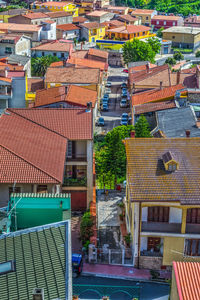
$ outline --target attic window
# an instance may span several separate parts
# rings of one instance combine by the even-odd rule
[[[174,154],[170,151],[169,151],[165,153],[164,153],[162,157],[164,165],[166,171],[173,172],[179,169],[179,165],[178,161],[175,158]]]
[[[3,262],[5,263],[0,263],[0,275],[6,274],[12,272],[16,271],[16,265],[14,260],[10,260],[12,261]]]

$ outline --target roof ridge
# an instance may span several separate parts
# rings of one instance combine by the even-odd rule
[[[24,158],[13,151],[4,146],[5,145],[0,144],[0,148],[1,147],[8,151],[17,157],[21,159],[27,163],[32,166],[36,169],[37,169],[53,179],[54,179],[59,182],[60,182],[58,179],[51,175],[47,173],[47,172],[40,168],[35,165]]]
[[[61,134],[60,133],[53,130],[41,124],[36,122],[37,121],[32,120],[25,116],[20,114],[15,111],[12,110],[12,108],[8,108],[7,110],[13,113],[14,113],[18,116],[24,118],[24,119],[29,121],[39,126],[40,126],[45,129],[50,131],[51,132],[56,134],[64,138],[68,139],[69,138]],[[39,109],[37,108],[36,108],[37,110]],[[49,108],[46,109],[49,110]],[[32,110],[35,108],[31,109]]]

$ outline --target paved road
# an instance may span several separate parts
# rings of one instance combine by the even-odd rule
[[[101,285],[122,286],[131,286],[135,285],[141,287],[140,294],[140,300],[155,300],[160,297],[165,296],[169,294],[169,286],[167,285],[156,283],[135,282],[130,280],[113,279],[109,278],[92,277],[86,276],[81,276],[77,278],[74,278],[73,283],[76,284],[85,284],[94,285],[94,289],[95,289],[95,285]],[[81,295],[79,299],[83,300],[84,299],[92,299],[94,300],[99,299],[97,295],[88,291],[88,292],[85,293]],[[117,296],[115,293],[114,298],[109,298],[112,300],[128,300],[130,299],[127,295],[118,293]]]
[[[103,132],[107,133],[107,132],[120,125],[121,116],[123,112],[130,112],[130,108],[120,108],[121,91],[121,87],[122,82],[127,82],[128,77],[127,73],[123,73],[123,68],[113,67],[109,67],[108,72],[109,72],[108,81],[112,82],[112,83],[109,106],[109,111],[107,112],[99,112],[99,116],[103,116],[105,121],[105,126],[102,128],[96,128],[96,131],[99,135]]]

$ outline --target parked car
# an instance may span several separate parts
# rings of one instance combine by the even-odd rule
[[[124,126],[128,125],[128,120],[126,119],[121,119],[120,124],[121,125],[126,125]]]
[[[111,89],[109,88],[108,88],[105,90],[106,94],[110,94],[111,93]]]
[[[73,277],[77,277],[82,271],[83,263],[82,256],[81,254],[77,254],[73,253],[72,256],[72,269]]]
[[[103,99],[105,99],[109,100],[109,94],[104,94]]]
[[[127,96],[127,90],[125,91],[124,89],[122,92],[122,96],[128,97]]]
[[[124,81],[121,85],[121,88],[126,88],[127,86],[127,85]]]
[[[109,106],[109,104],[108,100],[104,99],[103,98],[102,104],[105,104]]]
[[[103,103],[102,106],[102,111],[108,111],[108,104],[107,103]]]
[[[127,121],[129,117],[128,113],[123,113],[121,117],[121,119],[127,119]]]
[[[123,69],[123,71],[121,72],[128,73],[128,69]]]
[[[106,84],[106,87],[110,88],[112,84],[109,80]]]
[[[126,99],[122,99],[120,103],[120,107],[123,108],[127,107],[128,106],[127,101]]]
[[[101,127],[105,125],[104,118],[103,117],[99,117],[96,123],[96,126],[100,126]]]

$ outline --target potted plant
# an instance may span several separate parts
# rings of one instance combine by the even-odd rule
[[[129,232],[124,238],[124,239],[126,243],[127,247],[130,247],[131,239],[131,235]]]
[[[120,213],[119,215],[120,221],[123,221],[124,217],[123,213]]]

